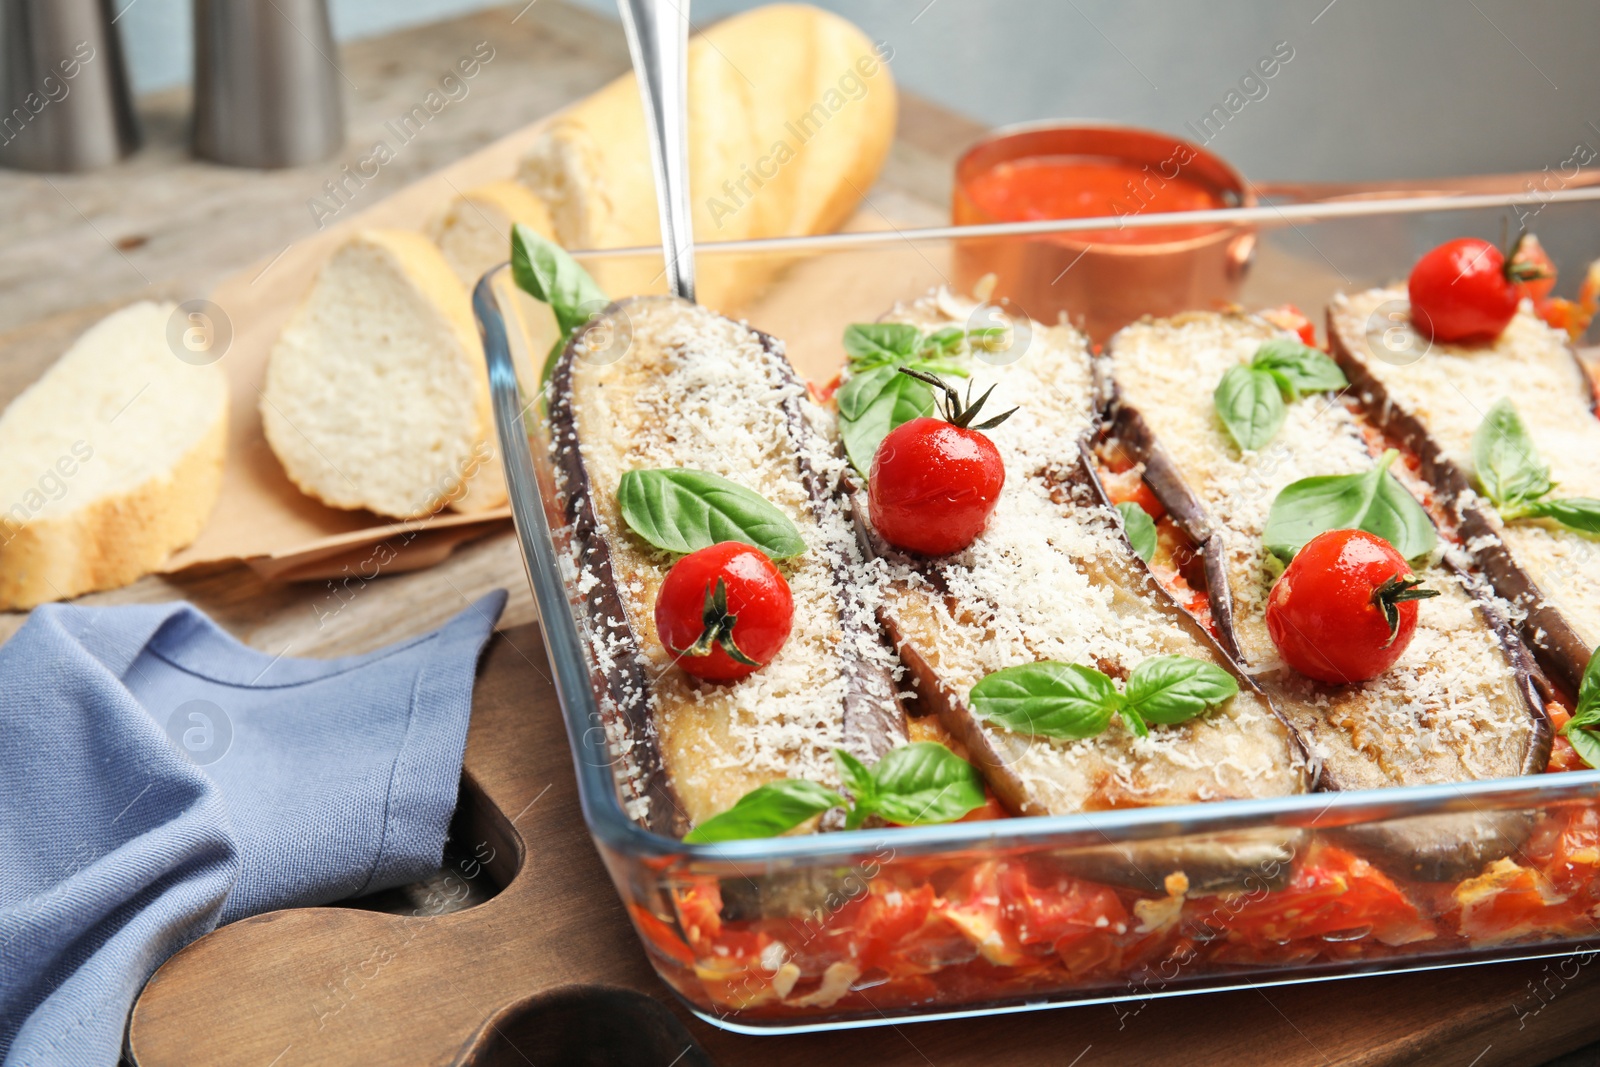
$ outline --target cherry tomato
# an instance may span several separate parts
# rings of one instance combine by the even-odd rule
[[[1005,477],[1003,462],[994,444],[981,432],[932,417],[913,419],[888,433],[875,454],[869,479],[869,506],[872,523],[883,537],[899,548],[934,555],[949,554],[967,547],[982,531],[999,498]]]
[[[1414,328],[1423,336],[1445,343],[1478,343],[1491,341],[1503,331],[1515,313],[1520,297],[1516,283],[1533,281],[1540,272],[1534,264],[1517,265],[1514,250],[1511,264],[1494,244],[1475,238],[1460,238],[1443,244],[1424,254],[1412,270],[1408,286]]]
[[[730,540],[693,552],[677,561],[661,584],[654,611],[656,629],[663,644],[687,673],[710,680],[725,681],[744,677],[773,660],[791,631],[794,601],[786,580],[764,553],[750,546]]]
[[[1316,347],[1316,333],[1314,324],[1295,304],[1288,303],[1260,312],[1261,316],[1278,327],[1295,333],[1301,342],[1310,347]]]
[[[1417,600],[1439,594],[1420,588],[1406,560],[1384,539],[1364,531],[1347,529],[1324,532],[1304,546],[1270,590],[1266,612],[1268,630],[1281,655],[1292,668],[1309,677],[1334,685],[1369,680],[1390,668],[1410,644],[1417,624]]]
[[[1533,233],[1524,233],[1513,248],[1508,267],[1514,278],[1514,286],[1520,299],[1527,298],[1538,308],[1551,294],[1557,282],[1557,268]]]

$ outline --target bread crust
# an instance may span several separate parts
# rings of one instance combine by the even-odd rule
[[[226,393],[222,394],[211,425],[170,470],[155,475],[131,490],[95,500],[79,510],[58,516],[44,514],[26,523],[0,546],[0,610],[23,610],[48,602],[124,586],[158,569],[172,552],[194,541],[214,508],[220,491],[228,426]]]
[[[892,145],[898,101],[892,76],[871,41],[846,19],[806,4],[773,4],[723,20],[691,39],[689,58],[690,183],[696,238],[719,241],[832,232],[844,223],[876,180]],[[642,109],[634,77],[629,73],[557,116],[524,158],[518,177],[548,204],[557,240],[567,248],[614,248],[659,245],[660,230]],[[700,300],[712,307],[733,308],[761,287],[775,265],[751,260],[739,262],[707,261],[700,265]],[[595,278],[608,293],[650,292],[660,265],[602,260],[594,264]]]

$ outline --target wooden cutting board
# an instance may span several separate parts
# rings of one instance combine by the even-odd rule
[[[948,1064],[1082,1065],[1181,1062],[1187,1067],[1270,1062],[1280,1067],[1337,1063],[1488,1065],[1537,1063],[1600,1038],[1593,998],[1600,994],[1600,970],[1576,959],[1467,968],[1134,1003],[810,1035],[751,1037],[718,1031],[691,1016],[652,972],[582,823],[568,749],[538,627],[531,624],[495,636],[481,666],[466,754],[462,802],[452,834],[453,874],[407,915],[344,906],[281,911],[238,922],[202,938],[170,960],[151,980],[133,1012],[129,1040],[133,1062],[143,1067],[199,1063],[259,1067],[334,1064],[702,1064],[813,1067],[817,1064]],[[484,902],[445,912],[457,894]]]

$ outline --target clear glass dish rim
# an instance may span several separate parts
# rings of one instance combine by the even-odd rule
[[[1456,194],[1344,199],[1179,212],[1153,212],[1118,216],[926,227],[905,227],[802,236],[699,243],[695,247],[697,254],[729,254],[775,252],[800,252],[854,249],[900,242],[1040,236],[1078,232],[1212,223],[1246,225],[1328,221],[1333,219],[1600,201],[1600,185],[1576,189],[1512,194]],[[571,251],[581,261],[663,255],[660,246],[635,246],[626,248]]]
[[[643,829],[624,812],[610,768],[612,760],[602,731],[590,728],[601,721],[577,619],[569,601],[534,470],[521,393],[494,284],[510,267],[504,262],[485,273],[473,290],[473,308],[484,343],[493,412],[521,554],[538,608],[568,737],[583,816],[597,844],[630,856],[715,867],[759,863],[787,866],[843,861],[892,845],[896,856],[927,856],[978,849],[996,852],[1093,846],[1156,838],[1234,833],[1267,828],[1328,828],[1433,814],[1539,806],[1600,798],[1600,770],[1533,775],[1476,782],[1410,786],[939,825],[850,831],[708,844],[690,844]],[[770,252],[842,251],[900,242],[1019,237],[1092,229],[1170,224],[1162,214],[1137,216],[919,228],[702,244],[696,253],[715,256]],[[1600,187],[1544,193],[1409,197],[1169,213],[1188,222],[1289,223],[1347,217],[1415,214],[1540,204],[1600,201]],[[581,260],[661,255],[659,246],[572,253]]]

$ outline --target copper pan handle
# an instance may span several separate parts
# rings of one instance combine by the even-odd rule
[[[1507,195],[1581,188],[1600,184],[1600,171],[1582,171],[1570,177],[1546,170],[1489,175],[1477,175],[1437,178],[1359,182],[1266,182],[1252,183],[1253,190],[1259,198],[1290,202],[1483,194],[1490,195]]]

